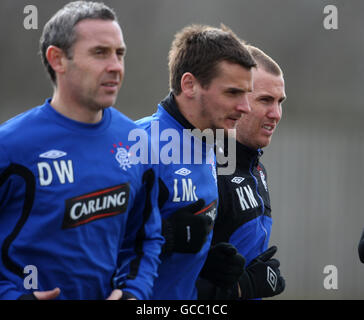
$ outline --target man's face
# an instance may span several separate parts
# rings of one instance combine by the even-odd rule
[[[280,76],[273,75],[260,68],[253,70],[253,92],[248,94],[248,100],[251,108],[251,112],[240,119],[237,126],[237,140],[243,144],[254,149],[258,149],[268,146],[271,140],[273,134],[282,116],[282,103],[286,98],[285,93],[284,78]]]
[[[252,75],[251,71],[237,64],[223,61],[219,63],[219,73],[211,82],[207,88],[199,87],[198,105],[199,109],[199,129],[203,130],[207,128],[215,129],[235,129],[237,122],[244,113],[248,113],[250,109],[247,98],[247,93],[252,90]]]
[[[66,71],[62,80],[68,95],[74,102],[88,109],[97,110],[108,107],[114,104],[124,76],[124,57],[126,48],[123,38],[122,32],[117,22],[109,20],[86,19],[81,21],[76,25],[75,30],[77,37],[71,51],[72,58],[66,61]]]

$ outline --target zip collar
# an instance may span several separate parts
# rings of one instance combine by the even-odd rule
[[[236,155],[237,165],[240,167],[244,166],[242,167],[250,168],[250,167],[252,163],[256,166],[257,166],[260,158],[263,154],[263,150],[261,149],[253,149],[242,144],[237,141],[236,144]]]
[[[174,95],[171,91],[160,103],[161,106],[176,120],[181,124],[184,128],[193,130],[195,128],[182,114],[179,109],[174,97]]]

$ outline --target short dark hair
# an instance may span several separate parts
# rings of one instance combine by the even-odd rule
[[[53,83],[56,84],[56,76],[46,57],[46,52],[49,46],[53,45],[63,50],[68,58],[72,59],[71,49],[76,40],[75,26],[79,21],[86,19],[96,19],[118,21],[114,10],[102,3],[82,1],[76,1],[74,2],[70,2],[53,15],[44,27],[42,35],[40,39],[40,52],[43,63]]]
[[[181,79],[183,74],[187,72],[192,73],[203,87],[207,87],[213,79],[217,76],[219,71],[218,66],[219,62],[226,61],[238,64],[249,70],[257,65],[256,63],[243,43],[243,41],[234,34],[232,30],[223,25],[219,28],[212,27],[207,25],[198,25],[194,24],[184,28],[176,34],[172,43],[169,55],[170,90],[176,95],[181,94]]]
[[[283,73],[280,67],[277,62],[273,60],[273,59],[260,49],[256,47],[251,45],[247,45],[247,47],[249,51],[257,63],[257,67],[263,69],[267,72],[272,74],[276,76],[283,76]]]

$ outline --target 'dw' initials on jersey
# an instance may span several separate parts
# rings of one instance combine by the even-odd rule
[[[73,167],[72,160],[65,161],[64,159],[59,161],[52,161],[53,166],[47,162],[41,162],[37,164],[38,168],[39,176],[39,181],[41,186],[46,186],[50,185],[53,181],[54,177],[54,171],[58,179],[61,184],[69,183],[73,183],[74,181]]]

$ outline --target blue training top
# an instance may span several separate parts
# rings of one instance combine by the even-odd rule
[[[209,145],[194,136],[179,122],[160,105],[156,113],[151,116],[138,120],[137,124],[144,128],[150,133],[152,145],[159,147],[160,163],[160,178],[169,192],[167,200],[160,209],[162,218],[166,218],[180,208],[190,204],[200,199],[204,199],[205,203],[204,213],[215,219],[218,199],[214,148],[213,144]],[[158,300],[193,300],[198,298],[195,283],[207,257],[212,237],[211,231],[207,240],[198,254],[173,253],[169,255],[162,254],[158,273],[158,277],[155,281],[152,298]],[[167,164],[169,155],[171,163]],[[190,144],[185,142],[189,140]]]
[[[95,124],[85,124],[66,118],[52,108],[49,99],[45,104],[15,117],[0,126],[0,244],[1,248],[0,271],[0,299],[16,299],[35,290],[50,290],[56,287],[61,288],[60,299],[106,299],[114,288],[122,288],[140,299],[149,299],[159,262],[159,256],[162,243],[160,216],[157,203],[158,187],[156,182],[158,167],[146,164],[134,164],[130,162],[128,133],[137,127],[132,121],[112,107],[105,108],[102,121]],[[37,273],[31,286],[27,278],[27,266],[35,266]]]

